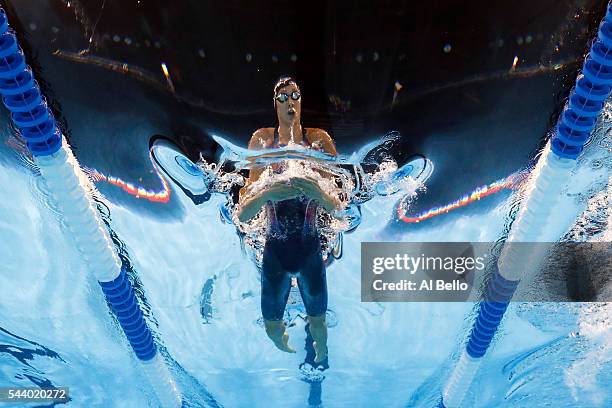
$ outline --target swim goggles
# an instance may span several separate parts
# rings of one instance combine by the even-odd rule
[[[277,95],[275,99],[279,102],[283,103],[287,101],[289,99],[289,95],[288,95],[285,93],[281,93]],[[295,100],[299,100],[301,96],[301,94],[297,91],[295,91],[290,94],[291,99]]]

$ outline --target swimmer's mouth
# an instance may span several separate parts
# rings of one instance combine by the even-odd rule
[[[288,108],[287,114],[290,115],[295,115],[296,111],[295,110],[290,108],[289,110]]]

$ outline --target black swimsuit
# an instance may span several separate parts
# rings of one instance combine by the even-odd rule
[[[306,311],[309,316],[319,316],[326,313],[328,300],[327,298],[326,273],[320,246],[319,233],[316,227],[317,204],[305,196],[300,197],[267,204],[268,217],[270,223],[263,254],[261,282],[262,287],[261,300],[261,306],[264,319],[269,320],[282,320],[291,287],[291,276],[297,277],[298,285]],[[278,138],[278,130],[275,129],[274,147],[279,147]],[[307,136],[304,129],[303,140]]]

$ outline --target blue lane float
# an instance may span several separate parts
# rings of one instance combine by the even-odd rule
[[[26,63],[24,55],[18,44],[15,34],[10,30],[7,17],[4,10],[0,9],[0,92],[4,104],[11,113],[12,118],[20,133],[25,140],[29,149],[34,156],[45,156],[57,152],[61,146],[61,134],[33,75],[31,69]]]
[[[157,351],[151,332],[146,323],[141,309],[136,299],[134,290],[123,267],[118,277],[110,282],[99,282],[105,295],[137,357],[141,360],[147,361],[152,359],[155,355]]]
[[[612,89],[612,5],[608,5],[607,13],[599,28],[598,34],[584,62],[582,73],[578,77],[576,84],[569,97],[568,102],[559,118],[554,136],[551,143],[551,149],[553,153],[562,158],[577,159],[587,142],[608,97]]]
[[[520,281],[524,276],[536,270],[545,253],[535,247],[530,254],[520,253],[512,242],[556,242],[560,236],[553,236],[544,229],[551,222],[570,224],[573,220],[550,220],[550,209],[554,208],[559,199],[562,189],[569,181],[577,159],[583,151],[612,91],[612,4],[608,4],[605,16],[599,27],[598,34],[585,60],[580,74],[556,125],[554,134],[544,150],[533,175],[533,189],[522,205],[502,252],[495,271],[485,290],[485,299],[479,304],[476,319],[469,333],[465,348],[446,383],[438,407],[459,408],[488,350]]]
[[[484,356],[493,338],[519,282],[506,279],[498,273],[500,271],[495,271],[487,286],[485,300],[480,303],[476,320],[469,335],[466,347],[466,351],[468,355],[474,358],[480,358]]]
[[[14,32],[9,26],[6,14],[0,7],[0,93],[4,104],[10,112],[12,120],[26,144],[40,170],[51,195],[56,202],[78,249],[98,281],[106,298],[156,394],[163,407],[181,407],[182,398],[177,386],[157,348],[150,329],[147,324],[129,279],[119,260],[109,235],[87,192],[93,187],[86,185],[86,178],[68,146],[62,143],[63,137],[19,45]]]

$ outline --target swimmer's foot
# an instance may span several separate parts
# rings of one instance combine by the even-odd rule
[[[277,348],[283,351],[290,353],[296,353],[296,350],[292,348],[292,347],[288,345],[289,336],[286,332],[282,335],[282,339],[280,343],[276,342],[274,342]]]
[[[316,341],[313,342],[313,347],[316,353],[314,361],[315,363],[319,363],[326,359],[328,351],[326,346],[320,347],[322,346],[318,346]]]
[[[318,363],[324,360],[327,356],[327,326],[325,318],[327,316],[324,315],[320,316],[308,316],[308,319],[310,327],[310,332],[313,339],[313,347],[316,354],[314,362]]]
[[[268,336],[279,350],[284,351],[290,353],[297,353],[294,349],[288,345],[289,336],[286,332],[284,322],[281,320],[265,320],[264,323],[266,332]]]

